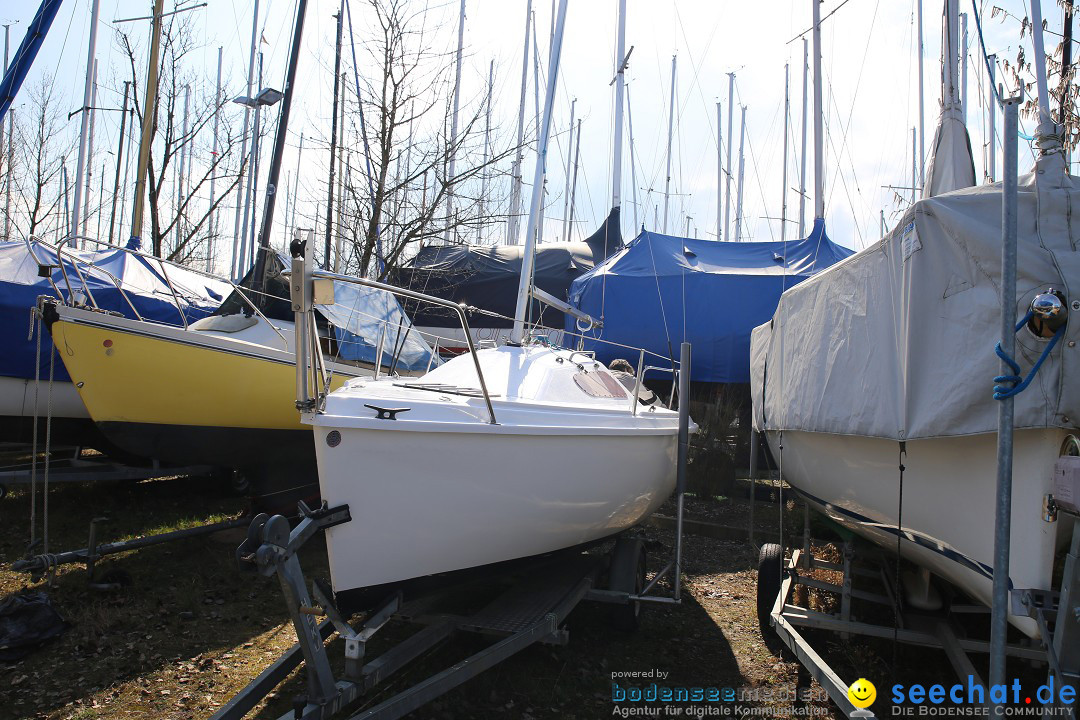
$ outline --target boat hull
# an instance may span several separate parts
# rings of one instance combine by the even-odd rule
[[[51,324],[51,334],[88,412],[102,433],[114,444],[130,454],[171,464],[220,466],[238,469],[247,474],[257,496],[273,496],[292,489],[289,500],[317,496],[317,480],[310,430],[301,425],[295,405],[295,368],[291,353],[262,346],[114,317],[59,308],[60,317]],[[357,374],[337,368],[333,388]]]
[[[612,435],[578,428],[538,435],[499,425],[476,425],[472,431],[405,431],[406,423],[381,422],[387,429],[336,425],[332,417],[319,415],[315,435],[322,497],[332,506],[348,503],[353,520],[325,531],[334,590],[341,592],[534,556],[603,539],[635,525],[662,504],[673,490],[677,436],[671,433]],[[341,441],[332,448],[326,438],[336,430]]]
[[[896,551],[899,534],[900,552],[907,559],[959,587],[977,601],[989,606],[992,598],[996,472],[996,434],[909,440],[902,458],[896,440],[787,430],[783,432],[782,470],[785,480],[815,508],[846,528],[888,550]],[[1043,498],[1052,491],[1052,471],[1068,432],[1058,429],[1019,430],[1015,433],[1010,568],[1011,587],[1051,590],[1056,548],[1068,539],[1058,537],[1058,524],[1043,521]],[[1031,637],[1039,636],[1035,623],[1026,617],[1010,615],[1010,622]],[[774,457],[781,458],[779,437],[775,430],[766,433]],[[900,463],[904,464],[902,514],[900,510]]]

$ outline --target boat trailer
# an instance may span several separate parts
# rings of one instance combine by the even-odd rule
[[[905,644],[943,650],[959,678],[986,686],[968,653],[989,654],[990,640],[966,638],[944,617],[904,611],[890,561],[876,548],[869,548],[870,566],[855,563],[854,546],[850,539],[842,543],[840,563],[816,558],[811,547],[819,543],[810,537],[807,523],[801,548],[796,548],[785,562],[782,545],[764,544],[759,555],[757,597],[759,622],[767,644],[778,638],[828,694],[831,700],[848,716],[858,711],[848,698],[849,683],[843,681],[802,632],[803,628],[838,633],[844,639],[853,634],[892,640]],[[1042,647],[1006,644],[1006,655],[1027,661],[1047,664],[1049,679],[1080,685],[1080,517],[1058,510],[1058,522],[1073,522],[1072,536],[1058,592],[1012,589],[1013,614],[1027,614],[1038,623],[1043,638]],[[838,613],[826,613],[795,604],[793,595],[798,587],[836,593],[840,598]],[[896,626],[858,621],[852,614],[853,601],[869,602],[892,610]],[[987,606],[952,604],[951,614],[990,614]],[[825,581],[811,576],[813,569],[831,570],[842,575],[839,583]],[[1075,717],[1076,703],[1061,710],[1064,717]],[[876,591],[862,588],[869,580],[877,583]]]
[[[469,633],[498,638],[496,642],[380,703],[350,716],[350,720],[387,720],[404,716],[535,643],[562,645],[570,639],[562,623],[583,599],[615,604],[612,624],[624,629],[635,629],[641,602],[679,602],[673,598],[648,594],[661,576],[644,585],[644,542],[638,537],[621,536],[612,553],[560,553],[528,565],[525,580],[513,583],[468,614],[446,613],[444,600],[458,588],[405,603],[401,591],[391,595],[355,629],[335,604],[332,591],[320,580],[313,581],[310,592],[296,552],[319,531],[352,520],[348,506],[322,507],[313,511],[300,503],[302,521],[292,530],[286,517],[259,515],[251,522],[248,539],[237,550],[238,563],[265,576],[277,575],[299,641],[212,716],[211,720],[240,720],[278,685],[303,661],[306,669],[306,693],[293,699],[293,708],[281,720],[324,720],[340,712],[420,656],[460,634]],[[366,660],[368,642],[393,618],[422,626],[419,631],[372,659]],[[339,679],[333,674],[325,642],[335,631],[344,641],[344,675]],[[607,590],[597,587],[605,574],[610,578]]]

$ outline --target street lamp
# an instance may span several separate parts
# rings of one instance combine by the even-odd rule
[[[254,233],[254,219],[251,215],[251,199],[257,191],[257,178],[259,154],[260,120],[260,111],[262,107],[269,107],[279,102],[283,97],[283,93],[273,88],[262,88],[254,98],[246,96],[237,96],[232,102],[246,107],[255,109],[251,157],[252,159],[245,202],[244,228],[241,236],[240,251],[237,256],[246,260],[238,262],[234,270],[234,277],[240,277],[243,269],[249,264],[247,257],[253,254],[253,243],[249,243],[247,230],[249,216],[251,220],[251,228]]]

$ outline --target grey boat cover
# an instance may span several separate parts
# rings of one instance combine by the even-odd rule
[[[997,402],[993,398],[993,378],[1001,373],[994,348],[1000,336],[1000,307],[1002,184],[968,188],[917,201],[885,239],[784,292],[772,321],[754,329],[751,345],[751,379],[755,429],[799,430],[900,440],[996,432]],[[1064,292],[1069,302],[1080,301],[1080,179],[1066,174],[1060,153],[1041,156],[1033,172],[1019,178],[1017,294],[1013,317],[1023,318],[1034,295],[1050,287]],[[1080,413],[1080,349],[1069,345],[1080,337],[1080,311],[1071,311],[1073,318],[1030,386],[1015,397],[1016,428],[1076,427]],[[1048,344],[1025,328],[1017,333],[1015,358],[1025,376]]]

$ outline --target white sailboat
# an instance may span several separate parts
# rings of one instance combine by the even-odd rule
[[[959,587],[978,602],[991,605],[994,553],[997,406],[993,388],[999,362],[993,348],[999,338],[1003,183],[956,189],[973,183],[974,173],[951,159],[971,155],[955,105],[955,80],[947,71],[945,100],[927,192],[883,240],[785,293],[771,322],[756,328],[752,339],[751,368],[755,428],[763,431],[788,483],[812,506],[840,524]],[[1015,396],[1014,480],[1009,581],[1014,590],[1052,591],[1072,532],[1072,522],[1054,522],[1055,479],[1074,466],[1060,456],[1079,454],[1080,385],[1072,376],[1080,325],[1041,322],[1044,302],[1061,316],[1078,299],[1068,280],[1080,276],[1080,260],[1073,242],[1080,232],[1067,209],[1080,202],[1080,179],[1068,175],[1058,146],[1047,138],[1033,172],[1019,177],[1016,361],[1033,377],[1026,391]],[[1040,634],[1034,620],[1010,612],[1010,622],[1031,637]],[[907,587],[909,602],[927,588],[925,582]],[[955,73],[954,54],[945,63]]]
[[[567,2],[560,1],[537,165],[516,325],[518,343],[477,351],[466,332],[471,351],[414,380],[348,381],[344,387],[323,396],[302,353],[298,353],[298,405],[314,433],[322,498],[332,506],[348,504],[353,520],[325,530],[333,585],[337,594],[538,555],[601,540],[636,524],[659,506],[674,489],[679,414],[660,407],[643,407],[637,395],[588,354],[530,341],[523,314],[532,293],[530,273],[543,173]],[[311,269],[303,243],[294,241],[293,289],[298,331],[297,348],[310,347],[308,314],[324,279],[340,277]],[[464,314],[456,304],[366,281],[406,297],[430,300]]]

